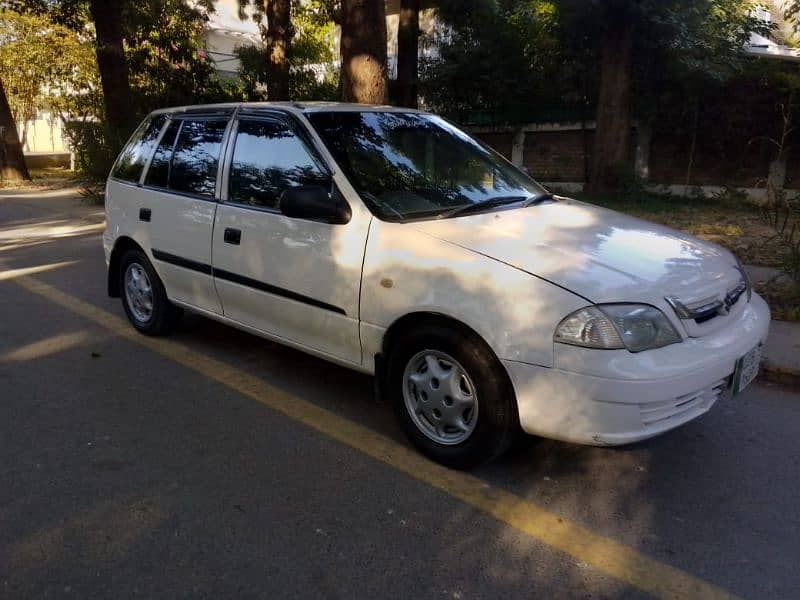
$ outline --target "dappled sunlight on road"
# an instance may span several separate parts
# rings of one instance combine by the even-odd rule
[[[32,225],[22,225],[15,227],[7,227],[0,230],[0,250],[8,250],[25,247],[26,245],[42,241],[101,233],[105,227],[105,223],[98,223],[72,222],[64,220],[54,221],[55,222]]]
[[[41,358],[62,352],[76,347],[88,341],[89,337],[89,332],[84,330],[69,333],[57,334],[42,340],[30,343],[19,347],[4,354],[0,355],[0,362],[19,362]]]
[[[16,269],[5,269],[0,271],[0,281],[7,281],[26,276],[43,273],[78,264],[81,261],[75,260],[66,261]],[[0,269],[4,266],[0,262]]]

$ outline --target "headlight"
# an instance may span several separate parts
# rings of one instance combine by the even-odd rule
[[[658,309],[649,305],[631,304],[611,304],[591,306],[581,309],[566,317],[555,330],[554,341],[591,348],[618,349],[626,348],[633,353],[664,346],[682,341],[680,335],[664,314]]]

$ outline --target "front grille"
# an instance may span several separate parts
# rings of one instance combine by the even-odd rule
[[[683,416],[687,416],[696,410],[708,408],[718,399],[727,386],[727,379],[723,379],[708,387],[701,390],[672,399],[660,402],[641,404],[640,409],[642,421],[645,426],[654,425],[669,419],[679,419]]]
[[[701,337],[718,330],[725,325],[726,319],[720,318],[732,314],[734,319],[745,307],[749,292],[749,284],[742,271],[737,271],[738,279],[729,278],[727,289],[721,290],[713,295],[689,300],[679,298],[675,296],[666,296],[665,299],[685,326],[687,332],[690,337]]]

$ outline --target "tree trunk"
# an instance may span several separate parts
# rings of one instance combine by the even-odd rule
[[[268,56],[267,73],[268,78],[267,85],[268,100],[273,101],[282,101],[289,100],[290,93],[289,86],[290,65],[289,60],[289,54],[293,30],[291,22],[291,0],[267,0],[266,8],[267,27],[265,41]]]
[[[387,72],[386,65],[387,49],[385,7],[383,0],[342,0],[341,47],[342,73],[341,72],[343,101],[372,104],[385,104],[387,100]]]
[[[15,123],[1,79],[0,80],[0,181],[12,181],[31,180],[28,172]]]
[[[111,143],[119,148],[123,144],[135,119],[132,103],[127,64],[124,55],[120,0],[90,0],[90,9],[96,32],[96,54],[103,92],[106,118],[112,138]]]
[[[400,6],[398,32],[397,67],[398,100],[400,105],[413,108],[418,107],[417,92],[418,70],[419,15],[420,5],[420,0],[401,0]]]
[[[602,193],[613,191],[618,185],[619,169],[625,165],[629,158],[631,130],[631,78],[634,32],[635,24],[633,18],[629,15],[622,14],[610,19],[602,44],[600,71],[600,85],[594,146],[591,159],[589,183],[587,190],[591,193]]]

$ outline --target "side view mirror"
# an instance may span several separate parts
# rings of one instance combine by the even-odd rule
[[[280,196],[280,209],[283,214],[288,217],[334,224],[345,224],[349,222],[352,215],[349,205],[338,193],[331,194],[325,187],[318,185],[307,185],[287,188]]]

